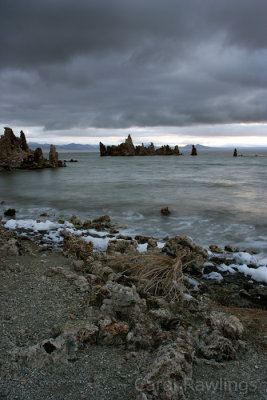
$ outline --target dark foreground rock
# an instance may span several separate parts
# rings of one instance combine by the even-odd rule
[[[103,143],[100,142],[100,155],[103,156],[145,156],[164,155],[168,156],[169,155],[177,155],[175,156],[181,155],[177,144],[172,150],[169,145],[165,145],[157,149],[155,148],[152,142],[147,148],[143,145],[134,147],[131,136],[129,135],[125,142],[120,144],[117,146],[114,145],[106,147]]]
[[[0,170],[27,169],[33,169],[52,168],[61,167],[65,166],[65,163],[58,159],[58,154],[56,150],[55,146],[51,145],[49,155],[49,161],[43,156],[42,149],[38,148],[34,151],[29,148],[23,131],[20,132],[20,137],[16,137],[13,132],[11,128],[6,127],[5,130],[4,135],[1,136],[0,141]]]
[[[11,208],[7,209],[5,212],[4,210],[4,215],[8,217],[14,217],[16,214],[16,209]]]

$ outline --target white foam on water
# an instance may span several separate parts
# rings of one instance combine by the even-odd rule
[[[257,265],[262,266],[267,266],[267,258],[266,254],[262,253],[257,254],[255,256],[256,261],[257,259]]]
[[[4,227],[12,230],[21,229],[27,231],[20,234],[24,236],[30,235],[31,236],[43,234],[43,239],[54,246],[62,246],[63,240],[62,232],[68,232],[80,236],[87,241],[91,241],[93,243],[94,249],[104,251],[107,249],[108,243],[111,238],[107,237],[108,233],[104,231],[100,232],[93,229],[89,230],[83,229],[76,229],[68,220],[64,224],[60,224],[56,221],[47,220],[39,222],[33,219],[11,219],[3,222]],[[258,282],[267,283],[267,262],[266,251],[255,255],[252,255],[247,252],[236,252],[238,253],[233,253],[234,263],[228,266],[222,263],[221,265],[217,267],[218,271],[202,276],[206,279],[214,279],[219,280],[223,279],[222,275],[218,272],[228,272],[233,274],[238,271]],[[147,243],[138,245],[138,251],[142,253],[147,250]],[[129,233],[132,237],[130,229],[121,229],[119,233]],[[165,242],[158,240],[157,244],[159,248],[164,247]],[[207,262],[203,266],[213,266],[214,264]],[[129,213],[129,217],[137,217],[133,213]],[[257,268],[251,268],[247,265],[253,265]],[[208,251],[208,255],[212,255],[212,252]],[[266,236],[259,238],[262,239],[266,239]],[[115,234],[114,239],[117,238]]]
[[[124,211],[122,214],[123,218],[127,220],[128,221],[137,221],[142,220],[144,219],[144,215],[138,212],[130,211]]]
[[[141,253],[146,252],[147,250],[147,243],[143,243],[145,244],[138,244],[137,250]]]
[[[53,222],[49,220],[37,222],[37,221],[32,219],[24,220],[26,219],[22,219],[14,220],[16,219],[12,219],[7,221],[4,225],[5,228],[8,228],[13,230],[19,228],[27,230],[31,230],[35,232],[47,230],[48,231],[52,229],[56,229],[63,226],[66,227],[73,226],[70,222],[66,222],[62,225],[56,222]]]
[[[48,231],[43,236],[44,240],[55,245],[60,245],[63,241],[62,232],[68,232],[74,234],[78,236],[82,236],[87,242],[92,241],[96,249],[104,251],[107,247],[110,238],[102,237],[104,238],[98,238],[90,235],[90,231],[76,229],[71,223],[67,221],[63,224],[59,224],[58,222],[54,222],[47,220],[44,222],[38,222],[32,219],[18,219],[16,220],[12,219],[4,222],[4,227],[10,229],[14,230],[19,229],[23,229],[29,231],[28,234],[33,235],[41,231]],[[91,229],[91,233],[96,234],[100,236],[106,236],[108,232],[100,232],[92,230]],[[22,235],[24,236],[27,234],[23,232]]]
[[[89,235],[87,236],[83,236],[83,239],[90,243],[90,240],[93,244],[93,248],[101,251],[105,251],[107,248],[109,240],[111,240],[111,238],[97,238]]]
[[[106,251],[109,242],[112,238],[108,237],[107,238],[108,232],[102,231],[97,231],[93,229],[85,230],[87,229],[76,229],[73,224],[67,221],[63,224],[59,224],[58,222],[53,222],[48,220],[39,222],[35,220],[31,219],[12,219],[4,222],[4,227],[10,229],[14,230],[19,229],[23,229],[27,231],[27,233],[24,232],[20,233],[24,236],[28,235],[33,236],[40,232],[47,231],[43,235],[43,239],[49,243],[51,243],[56,246],[62,245],[64,238],[63,240],[62,232],[67,232],[81,237],[88,242],[92,242],[94,249],[102,251]],[[139,252],[145,252],[147,249],[147,243],[143,244],[139,244],[138,247]],[[158,242],[159,247],[163,247],[165,243]],[[113,238],[116,239],[116,235]],[[98,237],[94,236],[97,235]]]
[[[252,264],[257,265],[257,261],[255,257],[252,255],[246,252],[239,252],[234,254],[234,258],[237,264]]]
[[[264,236],[258,236],[257,238],[248,236],[244,239],[244,242],[242,243],[237,244],[237,247],[241,247],[251,249],[257,249],[257,252],[261,252],[265,253],[265,258],[267,255],[267,238]]]
[[[90,234],[95,235],[102,236],[106,236],[107,234],[107,232],[99,231],[92,229],[89,230]]]

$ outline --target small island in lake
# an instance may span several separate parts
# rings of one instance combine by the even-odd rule
[[[191,156],[197,156],[197,150],[195,146],[196,145],[192,145],[192,146]]]
[[[105,147],[107,146],[100,142],[100,156],[143,156],[166,155],[166,156],[173,155],[179,156],[181,154],[177,144],[172,150],[169,145],[164,145],[161,147],[156,149],[153,143],[152,143],[147,147],[144,146],[144,144],[136,146],[134,145],[130,134],[125,141],[117,146],[114,145]]]
[[[46,159],[43,155],[42,148],[36,148],[34,151],[30,149],[27,143],[25,135],[23,131],[20,132],[20,137],[16,137],[11,128],[5,127],[4,135],[1,136],[0,141],[0,170],[27,169],[38,169],[49,168],[64,167],[67,165],[62,161],[58,159],[58,154],[54,145],[50,145],[49,159]]]

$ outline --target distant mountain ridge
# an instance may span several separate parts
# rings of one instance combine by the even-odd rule
[[[84,144],[70,143],[68,144],[60,145],[56,145],[57,152],[58,151],[99,151],[99,145]],[[46,144],[42,144],[35,142],[29,142],[28,144],[30,148],[34,150],[38,147],[39,147],[44,151],[49,151],[50,147],[50,144],[44,143]]]
[[[99,145],[85,144],[70,143],[68,144],[60,145],[56,145],[57,152],[58,151],[89,151],[98,152],[99,150]],[[50,147],[50,144],[46,143],[42,144],[37,142],[29,142],[28,144],[30,148],[34,150],[38,147],[39,147],[44,151],[49,151]],[[182,150],[191,150],[193,145],[189,144],[185,146],[180,146],[178,147]],[[199,144],[198,143],[195,147],[198,149],[215,149],[212,147],[204,146]],[[155,146],[156,149],[160,147],[161,146]]]
[[[206,148],[206,150],[211,149],[216,149],[216,147],[211,147],[198,144],[195,145],[196,149],[202,150],[201,149],[205,150]],[[180,149],[187,150],[191,150],[192,148],[192,144],[189,144],[185,146],[179,146]]]
[[[70,143],[68,144],[60,145],[56,145],[57,152],[58,151],[66,152],[71,151],[84,151],[99,152],[99,145],[85,144]],[[213,147],[196,144],[195,147],[199,150],[227,150],[236,148],[240,150],[260,150],[264,151],[267,150],[267,147],[259,147],[261,146],[253,147],[247,147],[235,145],[231,146],[223,147]],[[50,148],[50,144],[47,143],[43,144],[35,142],[29,142],[28,144],[31,149],[34,150],[39,146],[44,152],[49,152]],[[180,151],[191,151],[192,147],[192,144],[189,144],[185,146],[179,146]],[[161,146],[155,146],[156,149]]]

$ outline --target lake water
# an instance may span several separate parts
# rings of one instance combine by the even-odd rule
[[[137,157],[100,157],[98,153],[60,153],[60,159],[76,158],[79,163],[68,163],[67,168],[51,169],[36,171],[24,171],[2,172],[0,176],[0,199],[6,202],[2,209],[13,207],[18,210],[17,219],[38,218],[43,211],[48,213],[47,219],[54,220],[60,217],[69,218],[73,213],[83,219],[91,219],[104,214],[109,214],[113,222],[117,221],[128,226],[127,233],[149,235],[162,239],[167,236],[188,235],[198,244],[206,246],[212,243],[222,246],[230,243],[238,247],[267,253],[267,153],[259,150],[254,152],[244,151],[242,157],[232,158],[232,151],[200,151],[198,157],[191,157],[188,153],[180,157],[171,156]],[[161,216],[160,209],[166,206],[170,208],[171,216]]]

